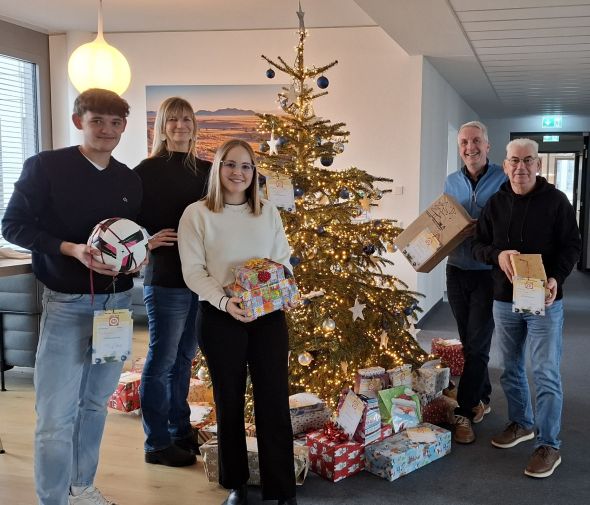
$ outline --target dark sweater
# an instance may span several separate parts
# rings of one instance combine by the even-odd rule
[[[94,226],[103,219],[114,217],[120,217],[136,220],[140,207],[142,191],[140,179],[126,166],[111,158],[107,169],[99,170],[82,155],[76,145],[68,148],[43,152],[26,160],[21,174],[2,221],[2,231],[5,238],[10,242],[32,251],[32,264],[34,273],[41,282],[53,290],[65,293],[90,294],[90,270],[76,259],[59,253],[62,241],[85,244]],[[113,278],[93,272],[94,293],[108,293],[113,291]],[[127,275],[121,275],[116,278],[114,288],[118,292],[132,288],[132,278]]]
[[[180,218],[186,207],[205,196],[211,162],[198,159],[196,173],[184,164],[185,153],[172,152],[170,157],[167,153],[161,157],[149,158],[141,162],[135,169],[143,183],[143,201],[139,219],[140,224],[152,235],[164,228],[170,228],[177,230]],[[153,250],[145,274],[144,284],[173,288],[186,288],[182,273],[177,243],[172,246],[162,246]]]
[[[475,258],[483,262],[493,265],[494,300],[512,302],[512,285],[498,264],[498,255],[504,250],[516,250],[524,254],[541,254],[547,277],[556,279],[558,287],[556,300],[563,297],[562,285],[578,260],[581,252],[581,239],[573,208],[565,195],[542,177],[537,176],[534,189],[526,195],[519,195],[513,192],[509,181],[503,184],[498,192],[490,198],[478,221],[472,248]]]

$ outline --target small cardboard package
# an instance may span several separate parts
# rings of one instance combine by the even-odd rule
[[[408,260],[414,269],[418,272],[429,272],[465,239],[459,234],[472,223],[472,219],[467,212],[452,196],[443,194],[436,200],[396,238],[394,244]]]
[[[512,266],[514,274],[513,281],[513,296],[512,311],[516,313],[532,314],[545,316],[545,300],[547,279],[541,256],[540,254],[516,254],[510,256]]]

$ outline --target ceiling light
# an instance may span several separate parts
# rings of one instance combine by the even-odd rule
[[[121,52],[106,42],[103,35],[102,0],[99,0],[97,36],[94,41],[81,45],[71,54],[68,64],[68,72],[71,82],[80,93],[91,88],[101,88],[110,90],[120,95],[126,91],[130,83],[131,77],[129,64]]]

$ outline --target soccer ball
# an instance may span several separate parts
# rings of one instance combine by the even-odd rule
[[[143,228],[131,220],[123,218],[110,218],[102,221],[95,226],[88,240],[87,244],[99,250],[100,254],[93,256],[95,260],[108,265],[113,265],[120,272],[127,272],[136,268],[146,259],[148,251],[148,234]]]

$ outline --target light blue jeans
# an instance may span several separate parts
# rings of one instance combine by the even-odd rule
[[[40,505],[67,505],[70,486],[88,486],[93,484],[98,462],[100,445],[107,413],[107,403],[118,382],[123,363],[91,365],[91,346],[94,310],[115,309],[128,309],[132,303],[130,291],[114,294],[96,294],[92,305],[90,295],[60,293],[46,288],[43,297],[43,310],[40,339],[37,351],[34,381],[35,385],[37,421],[35,435],[35,483]]]
[[[196,319],[198,304],[198,296],[187,288],[172,288],[157,286],[144,286],[144,299],[148,315],[150,342],[141,380],[140,393],[144,430],[146,435],[144,447],[146,452],[164,449],[170,446],[175,439],[181,439],[191,434],[190,415],[190,408],[187,401],[192,363],[197,350]]]
[[[494,301],[493,314],[498,339],[503,359],[504,370],[501,377],[501,383],[507,399],[509,421],[517,423],[528,430],[536,426],[537,434],[535,447],[546,445],[559,449],[561,442],[559,438],[563,397],[560,370],[562,347],[563,307],[562,299],[545,308],[545,316],[540,316],[512,312],[512,303],[506,302]],[[536,393],[536,416],[534,416],[525,365],[525,348],[528,344],[531,366]]]

